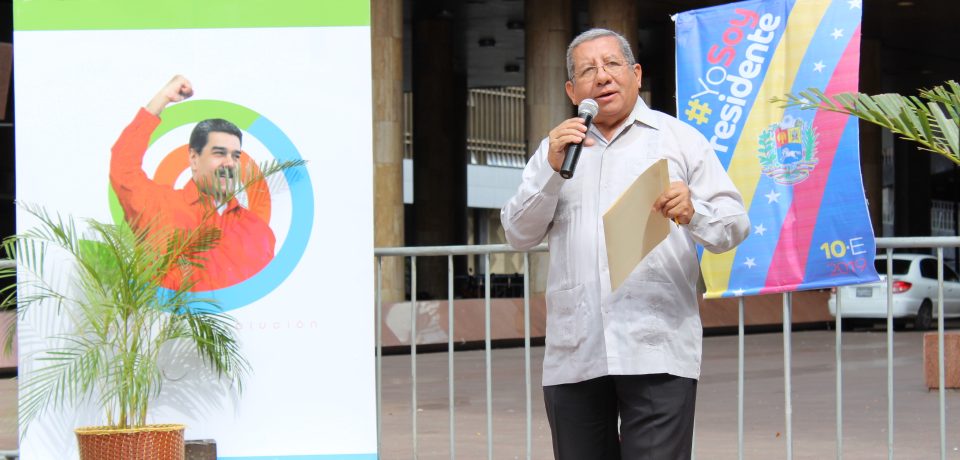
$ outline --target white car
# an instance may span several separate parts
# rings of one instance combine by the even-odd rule
[[[924,330],[931,327],[937,314],[938,287],[937,278],[937,259],[931,255],[898,253],[892,255],[893,302],[892,311],[896,324],[901,326],[908,321],[912,321],[915,329]],[[834,288],[828,301],[829,313],[836,317],[836,298],[838,291],[841,299],[842,314],[844,329],[854,324],[851,320],[870,319],[887,319],[887,285],[886,281],[887,265],[886,254],[876,256],[875,266],[880,278],[878,282]],[[944,266],[943,278],[944,318],[960,317],[960,283],[956,274],[949,266]]]

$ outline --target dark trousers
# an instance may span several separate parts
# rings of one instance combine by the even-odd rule
[[[697,380],[664,374],[646,375],[606,376],[581,382],[544,387],[544,398],[552,435],[554,453],[556,460],[662,460],[689,459],[691,455]],[[618,414],[620,425],[618,432]]]

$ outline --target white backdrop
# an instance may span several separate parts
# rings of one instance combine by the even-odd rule
[[[359,454],[356,459],[376,458],[376,425],[373,320],[373,256],[370,44],[369,27],[321,27],[309,28],[71,31],[15,31],[17,182],[17,201],[44,205],[49,211],[111,221],[107,198],[110,148],[136,113],[175,73],[184,75],[194,84],[194,98],[228,101],[255,110],[282,130],[306,160],[315,201],[311,235],[301,260],[282,284],[260,300],[229,312],[240,321],[243,352],[254,369],[241,398],[223,396],[221,391],[184,395],[165,390],[149,422],[188,424],[186,439],[215,438],[221,458],[304,456],[299,458],[334,458],[336,454]],[[72,427],[104,423],[99,412],[70,410],[36,419],[20,446],[26,460],[76,457]],[[274,192],[271,223],[280,249],[290,229],[291,192]],[[144,163],[149,176],[163,154],[188,141],[189,127],[170,132],[152,146]],[[21,375],[32,366],[31,355],[45,346],[29,323],[21,328]],[[243,149],[259,162],[273,158],[261,142],[245,132]],[[28,229],[34,222],[20,212],[17,231]],[[181,401],[185,395],[198,403],[187,412]],[[186,379],[208,379],[192,372]]]

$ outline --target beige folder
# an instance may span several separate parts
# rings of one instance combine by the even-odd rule
[[[671,221],[653,210],[653,205],[656,200],[669,186],[669,174],[666,159],[660,159],[637,177],[635,181],[618,198],[604,214],[603,219],[609,271],[612,291],[615,291],[651,250],[667,237],[670,231]]]

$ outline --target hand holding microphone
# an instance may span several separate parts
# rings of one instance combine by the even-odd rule
[[[573,177],[586,136],[585,130],[583,141],[574,143],[572,142],[567,145],[565,155],[561,166],[558,172],[565,179],[569,179]],[[592,99],[585,99],[578,105],[578,116],[584,120],[583,124],[588,131],[594,117],[595,117],[599,109],[598,104]]]

